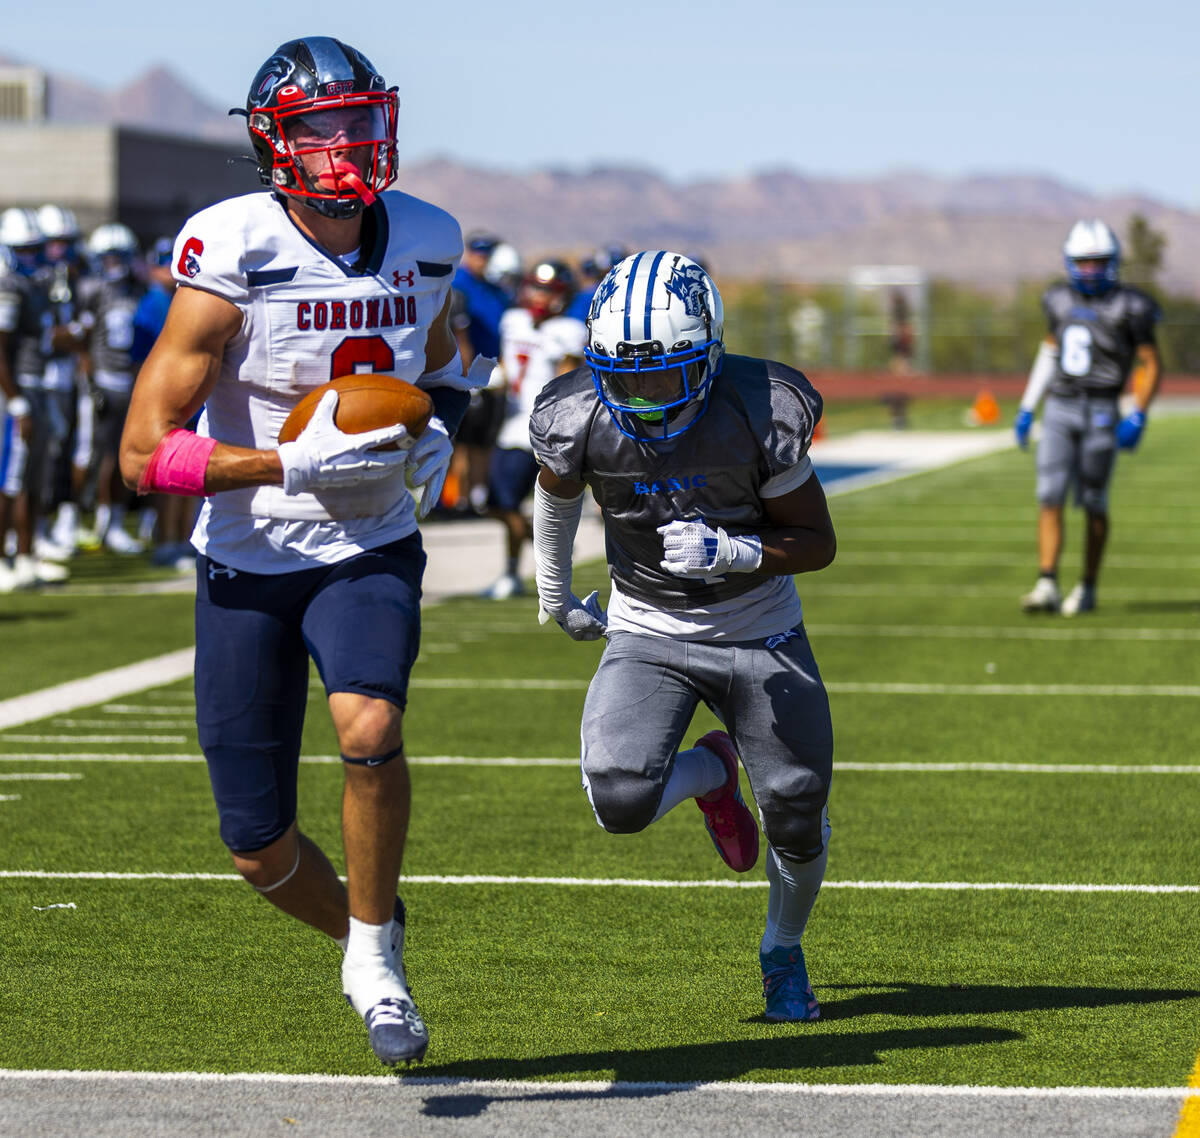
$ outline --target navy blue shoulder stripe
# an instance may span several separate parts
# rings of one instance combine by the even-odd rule
[[[249,288],[259,287],[288,282],[292,280],[298,271],[298,266],[271,270],[251,270],[247,272],[247,284]]]
[[[442,277],[450,275],[453,270],[453,266],[449,264],[434,262],[430,262],[418,260],[416,263],[419,274],[425,277]]]

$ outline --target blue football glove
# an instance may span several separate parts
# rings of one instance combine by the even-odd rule
[[[1144,411],[1139,409],[1132,412],[1118,423],[1116,430],[1116,439],[1119,448],[1133,450],[1138,444],[1146,423],[1146,416]]]
[[[1013,427],[1018,446],[1022,449],[1026,449],[1034,417],[1032,412],[1021,408],[1016,415]]]

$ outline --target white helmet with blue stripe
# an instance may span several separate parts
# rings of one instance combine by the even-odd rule
[[[723,305],[717,287],[702,266],[682,254],[659,250],[639,252],[618,263],[601,281],[594,295],[588,321],[588,342],[584,352],[599,397],[623,435],[656,441],[675,437],[693,425],[703,411],[710,383],[719,374],[723,357]]]
[[[1098,219],[1076,221],[1063,245],[1064,265],[1075,288],[1085,295],[1103,295],[1116,285],[1119,273],[1120,249],[1116,236],[1106,223]]]

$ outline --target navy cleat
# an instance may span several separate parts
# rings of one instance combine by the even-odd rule
[[[798,944],[793,946],[779,946],[766,953],[759,951],[766,1003],[765,1019],[774,1022],[801,1022],[818,1020],[820,1016],[820,1008],[808,979],[802,947]]]
[[[367,1010],[364,1020],[367,1027],[370,1045],[380,1061],[387,1066],[422,1061],[428,1046],[428,1032],[421,1016],[410,996],[385,998]]]

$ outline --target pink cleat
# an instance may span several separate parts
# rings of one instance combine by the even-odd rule
[[[726,782],[719,788],[711,793],[713,800],[697,797],[696,801],[704,815],[706,828],[719,854],[729,867],[738,872],[745,873],[755,866],[759,850],[759,834],[757,822],[745,804],[739,788],[739,758],[728,733],[714,730],[695,741],[693,747],[702,747],[715,753],[724,763],[728,776]]]

